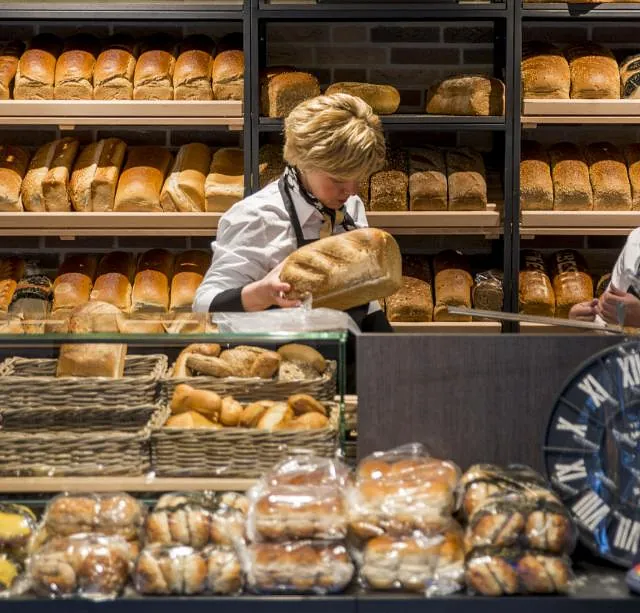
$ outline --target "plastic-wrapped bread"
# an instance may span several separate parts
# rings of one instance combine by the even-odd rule
[[[430,114],[471,116],[499,116],[504,115],[504,85],[501,80],[482,75],[455,75],[435,83],[429,87],[427,94],[427,104],[426,111]]]
[[[471,321],[471,316],[448,314],[448,306],[471,308],[471,292],[473,285],[473,279],[470,273],[467,260],[460,252],[450,250],[439,253],[434,259],[435,287],[435,304],[433,321]]]
[[[0,47],[0,100],[9,100],[12,96],[12,92],[20,58],[25,48],[23,41],[13,40]]]
[[[448,209],[454,211],[479,210],[485,210],[487,205],[487,196],[486,173],[483,157],[480,153],[469,148],[459,148],[447,151],[446,158],[448,189]]]
[[[133,82],[136,63],[139,50],[139,46],[133,36],[121,33],[115,35],[110,38],[97,58],[94,70],[94,88],[93,97],[97,100],[133,100]]]
[[[501,270],[492,269],[487,271],[476,274],[472,291],[472,302],[475,309],[498,311],[503,311],[504,291],[503,283],[504,281],[504,276]]]
[[[37,528],[37,520],[33,511],[29,508],[25,506],[8,502],[4,502],[0,504],[0,553],[9,553],[13,559],[19,562],[23,562],[27,557],[29,548],[29,544]],[[2,589],[2,562],[0,562],[0,592]]]
[[[244,154],[242,149],[236,148],[221,148],[214,153],[208,175],[205,182],[206,210],[210,212],[225,212],[244,197]]]
[[[26,173],[29,163],[29,154],[22,148],[10,145],[0,145],[0,211],[5,212],[19,212],[23,210],[23,204],[20,196],[23,179]]]
[[[640,144],[629,144],[624,147],[624,155],[627,166],[631,190],[632,204],[632,211],[640,210]]]
[[[370,192],[369,211],[408,211],[409,161],[406,150],[389,148],[387,152],[386,162],[383,169],[372,174],[370,178]]]
[[[25,266],[22,278],[17,283],[8,311],[10,317],[17,317],[22,319],[24,332],[30,334],[42,334],[45,330],[45,321],[48,317],[51,308],[52,296],[52,281],[42,270],[38,263],[29,261]]]
[[[445,157],[443,151],[434,147],[425,147],[423,148],[409,150],[409,182],[410,210],[424,211],[431,210],[448,210],[448,193]]]
[[[568,62],[561,50],[553,44],[542,42],[532,42],[523,44],[521,65],[522,77],[522,99],[569,99],[570,95],[571,76]]]
[[[175,66],[173,80],[175,100],[209,100],[213,99],[211,80],[212,67],[215,44],[212,39],[205,35],[200,34],[187,37],[181,43]]]
[[[593,210],[593,194],[588,165],[581,150],[573,143],[559,143],[549,148],[554,195],[554,210]]]
[[[520,204],[522,210],[552,210],[554,206],[554,191],[549,154],[542,145],[534,141],[523,141],[520,165]]]
[[[621,97],[624,99],[635,99],[640,98],[640,55],[636,54],[627,57],[621,62],[619,67],[621,82]]]
[[[178,152],[173,165],[164,183],[160,199],[163,211],[200,212],[205,210],[206,203],[205,198],[205,180],[208,172],[211,159],[211,151],[207,145],[200,143],[190,143],[181,147]]]
[[[565,53],[569,63],[571,78],[571,90],[570,95],[572,99],[620,99],[620,75],[618,65],[612,52],[601,45],[590,42],[583,42],[568,48]]]
[[[570,309],[576,304],[592,300],[594,294],[592,277],[587,271],[586,264],[583,257],[577,252],[572,250],[563,250],[554,254],[552,261],[552,275],[556,304],[556,317],[568,318]]]
[[[135,259],[131,253],[117,251],[106,254],[102,257],[98,266],[95,283],[90,296],[90,300],[110,303],[118,308],[124,313],[128,313],[131,308],[132,287],[135,271]]]
[[[313,75],[308,73],[276,69],[266,69],[261,78],[261,115],[274,118],[285,117],[300,103],[321,94],[318,79]]]
[[[552,317],[555,312],[555,294],[542,256],[539,252],[531,250],[522,250],[521,257],[519,279],[519,312],[526,314]]]
[[[589,167],[589,171],[593,193],[593,210],[631,210],[632,206],[631,190],[627,168],[623,155],[615,145],[607,142],[591,143],[585,149],[585,157]]]
[[[391,322],[427,322],[432,321],[433,315],[433,305],[432,284],[422,280],[407,276],[403,276],[402,279],[403,284],[402,288],[395,293],[385,299],[386,311],[387,318]]]

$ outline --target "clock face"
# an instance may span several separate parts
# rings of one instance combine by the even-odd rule
[[[544,451],[547,476],[576,521],[582,542],[598,555],[623,566],[631,566],[640,545],[640,342],[631,342],[618,345],[590,358],[564,388],[557,399],[547,428]]]

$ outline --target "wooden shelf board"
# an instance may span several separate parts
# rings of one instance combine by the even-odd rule
[[[605,116],[630,117],[640,117],[640,100],[608,100],[604,99],[584,100],[580,99],[566,100],[538,99],[524,99],[523,104],[523,121],[530,119],[530,116],[572,116],[584,118]]]
[[[625,235],[640,225],[640,211],[522,211],[521,216],[521,223],[520,230],[522,235]]]
[[[527,334],[598,334],[598,332],[593,330],[589,330],[570,327],[557,326],[545,324],[522,322],[520,325],[520,332]]]
[[[442,333],[453,334],[489,334],[501,332],[501,322],[393,322],[392,325],[395,332],[402,333],[417,333],[438,334]]]

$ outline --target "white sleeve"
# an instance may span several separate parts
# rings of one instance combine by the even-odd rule
[[[624,292],[628,291],[632,286],[637,286],[640,290],[640,228],[636,228],[628,237],[625,246],[620,254],[612,271],[611,284],[617,289]]]
[[[368,221],[366,217],[366,213],[364,205],[362,201],[358,196],[355,196],[350,200],[348,208],[355,224],[359,228],[364,228],[368,227]]]

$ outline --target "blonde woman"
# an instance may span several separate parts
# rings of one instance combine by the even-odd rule
[[[290,288],[278,278],[284,259],[299,247],[324,237],[367,226],[364,205],[356,194],[361,180],[382,167],[385,157],[385,142],[380,120],[362,99],[345,94],[335,94],[330,96],[320,96],[300,104],[285,120],[284,158],[287,164],[284,175],[260,191],[236,204],[220,219],[216,241],[212,245],[213,253],[212,264],[197,292],[193,307],[195,311],[261,311],[272,307],[291,308],[298,304],[283,297]],[[392,331],[378,303],[374,302],[348,311],[363,331]]]

